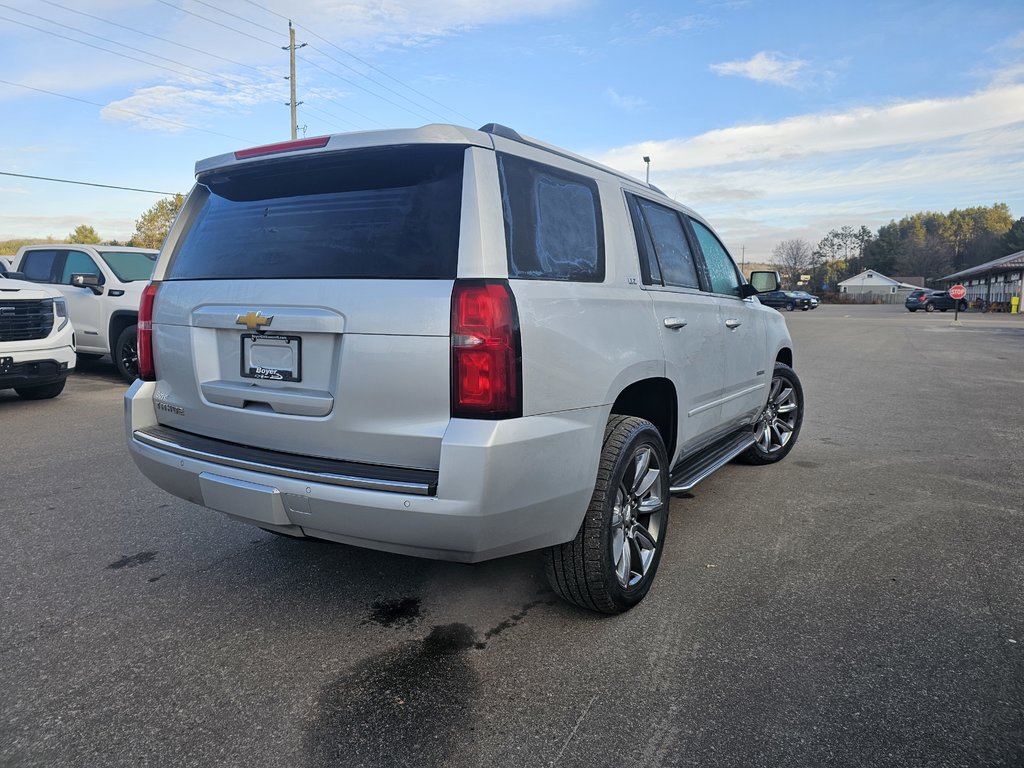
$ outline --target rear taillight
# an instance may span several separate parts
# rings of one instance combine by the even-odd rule
[[[155,381],[155,368],[152,338],[152,326],[153,306],[158,286],[158,283],[150,283],[143,291],[140,303],[137,327],[138,376],[145,381]]]
[[[516,305],[507,281],[456,281],[452,297],[451,330],[452,387],[451,408],[453,417],[484,419],[516,418],[522,415],[521,368],[521,346]]]

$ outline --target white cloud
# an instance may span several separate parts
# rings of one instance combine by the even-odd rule
[[[801,115],[774,122],[715,130],[694,137],[637,144],[612,150],[597,157],[599,161],[643,179],[643,156],[651,156],[651,181],[671,196],[693,205],[718,227],[730,247],[746,244],[748,260],[752,253],[766,255],[778,240],[799,236],[816,241],[832,227],[864,224],[874,229],[891,219],[921,210],[948,210],[969,205],[1007,202],[1018,216],[1024,213],[1020,179],[1024,177],[1024,84],[997,85],[967,96],[852,109],[845,112]]]
[[[792,87],[799,84],[799,75],[808,62],[798,59],[787,59],[776,53],[763,51],[756,54],[749,60],[725,62],[711,65],[710,69],[714,72],[721,75],[732,75],[746,77],[758,82],[765,82]]]
[[[606,94],[613,105],[627,112],[631,112],[645,106],[647,102],[642,97],[636,96],[628,96],[620,94],[612,88],[608,88]]]
[[[171,133],[179,133],[190,128],[198,127],[202,120],[225,110],[238,111],[268,101],[288,98],[285,89],[275,89],[249,84],[239,86],[230,90],[218,91],[208,87],[192,88],[179,85],[161,85],[138,89],[128,97],[110,103],[101,110],[101,118],[111,121],[131,123],[139,127]]]

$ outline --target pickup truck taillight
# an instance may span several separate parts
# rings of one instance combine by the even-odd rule
[[[452,296],[451,329],[451,352],[452,374],[451,410],[453,417],[484,419],[514,418],[522,415],[521,343],[516,305],[508,283],[503,281],[461,280],[455,283]]]
[[[158,287],[157,283],[150,283],[143,291],[140,303],[137,326],[138,376],[145,381],[155,381],[155,368],[152,338],[152,324],[153,306]]]

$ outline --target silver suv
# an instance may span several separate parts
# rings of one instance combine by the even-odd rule
[[[168,236],[138,314],[140,379],[126,393],[127,438],[136,465],[157,485],[182,498],[280,534],[322,538],[395,553],[471,562],[542,548],[552,589],[579,606],[611,614],[638,604],[651,586],[666,540],[670,493],[685,491],[733,458],[764,465],[786,456],[801,429],[803,398],[787,329],[779,313],[761,306],[709,224],[653,187],[493,123],[477,130],[445,125],[315,138],[239,151],[197,163],[197,184]],[[779,287],[776,273],[756,273],[752,281],[763,291]]]

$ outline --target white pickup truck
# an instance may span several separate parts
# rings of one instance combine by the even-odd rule
[[[74,244],[43,244],[21,247],[13,259],[13,269],[21,273],[24,280],[45,285],[58,291],[65,297],[77,335],[78,355],[85,358],[109,354],[122,377],[129,382],[135,379],[138,371],[137,338],[137,322],[140,297],[152,274],[158,250],[118,246]]]

